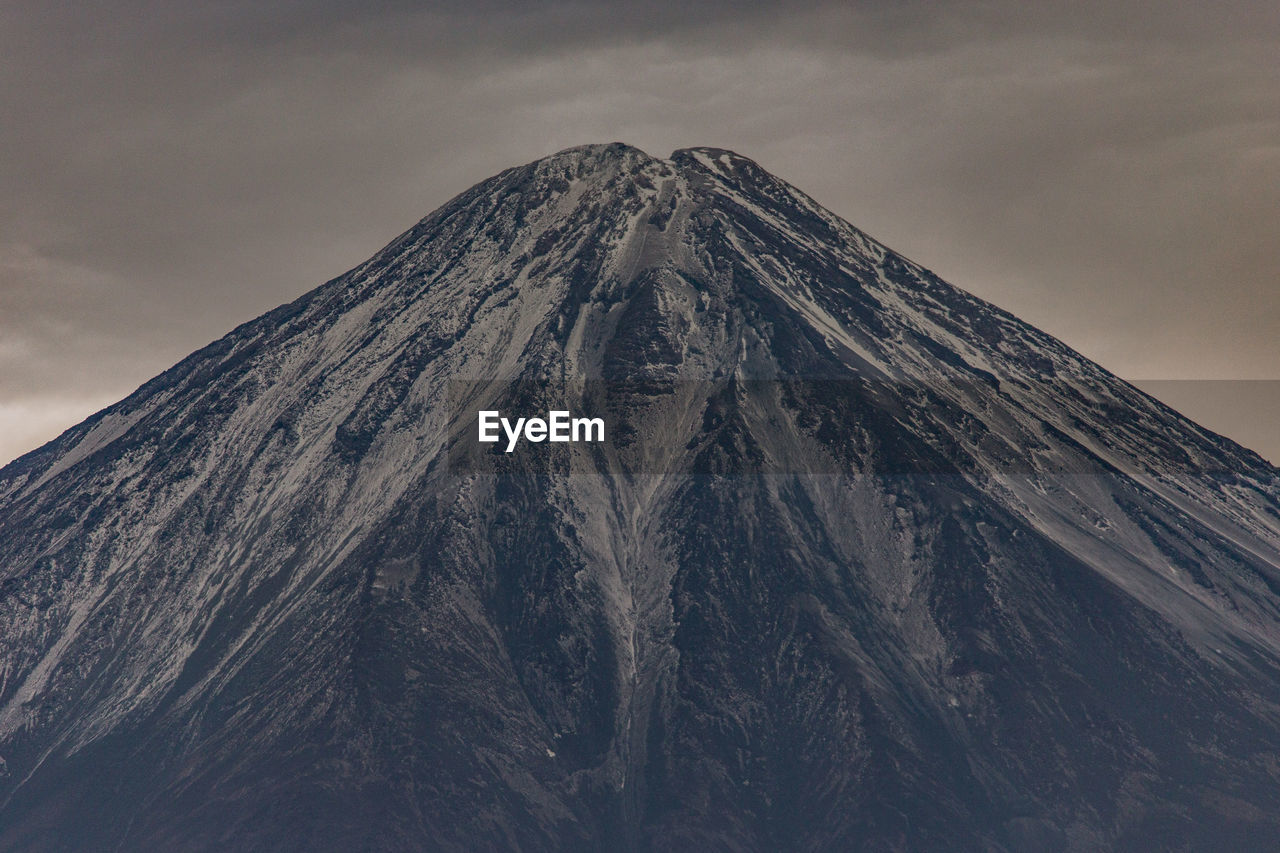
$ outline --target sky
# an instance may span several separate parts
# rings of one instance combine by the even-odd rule
[[[0,464],[38,446],[231,328],[348,270],[455,194],[501,170],[579,144],[620,140],[659,156],[698,145],[728,148],[752,158],[866,232],[961,287],[1018,315],[1208,425],[1280,463],[1280,3],[1086,0],[1069,4],[1012,0],[789,2],[367,2],[320,0],[77,3],[0,0]]]

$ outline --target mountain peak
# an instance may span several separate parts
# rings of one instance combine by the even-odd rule
[[[731,150],[712,146],[696,146],[674,150],[669,159],[676,162],[695,160],[705,163],[715,162],[726,168],[737,162],[748,163],[756,167],[755,162]]]
[[[563,149],[534,162],[561,160],[588,159],[636,159],[649,160],[653,159],[650,155],[638,148],[619,141],[605,143],[590,143],[573,146]]]
[[[746,180],[775,179],[754,161],[729,149],[707,146],[700,146],[677,149],[665,160],[661,160],[634,146],[621,142],[578,145],[564,149],[530,164],[535,169],[567,163],[584,164],[625,164],[636,170],[656,164],[670,165],[679,169],[690,168],[696,171],[708,172],[732,180]]]
[[[584,144],[570,147],[529,163],[525,168],[530,168],[536,171],[561,168],[568,166],[581,173],[587,174],[603,169],[623,168],[628,171],[642,168],[650,164],[659,162],[653,157],[640,149],[622,142]]]

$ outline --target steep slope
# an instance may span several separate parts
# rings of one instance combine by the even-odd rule
[[[665,161],[616,144],[574,149],[501,174],[454,199],[352,272],[236,330],[0,474],[0,849],[172,850],[953,849],[1275,849],[1280,833],[1280,473],[1255,455],[1199,428],[1057,342],[891,252],[741,156],[713,149],[680,150]],[[604,444],[523,444],[512,453],[475,441],[478,410],[537,416],[555,407],[606,418]]]

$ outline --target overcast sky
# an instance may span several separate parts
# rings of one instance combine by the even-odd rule
[[[679,147],[713,144],[748,155],[874,236],[946,278],[1040,326],[1127,379],[1253,381],[1162,384],[1158,392],[1207,424],[1280,461],[1280,381],[1280,356],[1280,3],[1248,2],[844,2],[731,3],[399,2],[113,2],[97,4],[0,0],[0,463],[32,449],[226,331],[352,267],[451,196],[498,171],[575,144],[622,140],[660,157]]]

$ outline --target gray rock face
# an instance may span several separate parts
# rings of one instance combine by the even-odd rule
[[[883,247],[739,155],[707,148],[679,151],[666,161],[616,144],[573,149],[485,181],[435,212],[362,266],[232,333],[0,473],[0,850],[1271,850],[1280,847],[1280,473],[1255,455],[1191,423],[1050,338]],[[557,407],[607,418],[603,444],[477,445],[476,410],[540,414]]]

